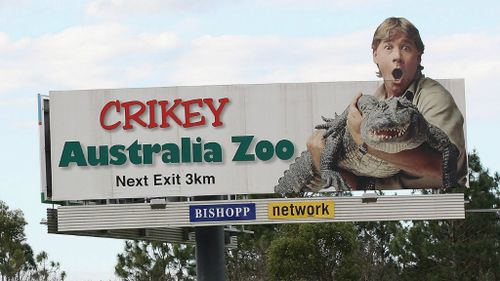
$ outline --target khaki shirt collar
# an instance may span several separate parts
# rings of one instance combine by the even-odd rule
[[[418,72],[415,77],[413,81],[402,96],[403,96],[412,101],[418,88],[419,83],[421,79],[421,78],[426,77],[420,72]],[[378,87],[374,94],[374,96],[378,98],[379,100],[386,99],[387,97],[387,93],[386,93],[384,84],[382,84],[382,85]]]

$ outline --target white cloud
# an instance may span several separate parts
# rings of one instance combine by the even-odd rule
[[[210,9],[219,5],[226,1],[193,0],[112,0],[94,0],[87,4],[85,8],[86,15],[99,17],[114,18],[123,17],[133,15],[146,15],[166,13],[172,13],[188,11],[202,11]]]
[[[184,84],[217,84],[240,83],[291,82],[371,79],[373,75],[371,70],[365,71],[371,67],[370,50],[361,42],[366,42],[370,38],[367,32],[362,32],[342,36],[321,38],[295,38],[263,36],[205,36],[192,41],[175,63],[176,71],[170,78],[173,82]],[[367,75],[361,74],[366,71]]]
[[[427,49],[423,59],[424,72],[430,76],[437,78],[464,78],[466,87],[467,109],[468,118],[475,121],[484,120],[490,120],[493,118],[498,118],[496,113],[500,107],[500,96],[497,89],[496,83],[500,69],[500,36],[491,34],[475,33],[473,34],[455,34],[443,37],[430,39],[427,43]]]
[[[155,56],[168,54],[178,43],[177,37],[171,33],[160,33],[152,34],[142,33],[129,29],[117,24],[108,24],[106,25],[75,26],[54,34],[46,34],[39,37],[12,40],[5,34],[0,34],[0,51],[2,55],[0,62],[0,75],[3,81],[0,85],[0,93],[4,93],[18,89],[27,88],[58,89],[71,88],[108,87],[120,86],[127,81],[133,81],[135,77],[126,77],[134,73],[133,69],[136,65],[143,70],[147,69],[146,65],[156,63]]]
[[[390,4],[394,0],[383,0],[376,3],[370,0],[310,0],[308,1],[298,0],[220,0],[125,0],[92,0],[85,7],[85,12],[88,16],[112,19],[122,18],[130,16],[149,16],[169,13],[172,14],[181,12],[204,13],[217,9],[220,7],[231,5],[245,5],[277,9],[313,10],[316,9],[359,9],[360,5],[365,8],[378,5]]]
[[[394,0],[381,0],[377,1],[365,0],[310,0],[306,1],[302,0],[257,0],[261,5],[268,6],[278,7],[290,9],[306,10],[323,9],[359,9],[361,6],[365,9],[372,6],[377,5],[387,5]]]
[[[0,33],[0,49],[2,56],[0,63],[0,75],[5,78],[4,83],[0,84],[0,93],[29,88],[38,89],[64,89],[130,87],[151,83],[156,85],[242,83],[284,82],[374,79],[369,49],[365,43],[370,40],[370,32],[363,32],[323,38],[297,38],[266,36],[247,36],[241,35],[227,36],[204,36],[185,42],[180,42],[176,35],[171,33],[140,33],[117,24],[102,24],[104,25],[75,26],[54,34],[46,34],[39,37],[12,40],[5,34]]]

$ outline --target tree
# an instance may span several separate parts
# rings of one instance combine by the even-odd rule
[[[124,280],[144,281],[149,280],[167,281],[168,280],[194,280],[195,273],[194,248],[193,246],[170,243],[151,242],[134,240],[125,242],[124,253],[118,254],[118,260],[115,269],[115,274]]]
[[[60,262],[49,261],[48,255],[45,251],[41,251],[35,258],[36,262],[35,268],[29,273],[30,280],[43,281],[64,281],[66,275],[65,271],[60,271]]]
[[[33,254],[30,246],[25,241],[24,227],[26,224],[23,214],[20,210],[9,210],[8,206],[2,201],[0,201],[0,275],[2,276],[2,280],[13,280],[16,276],[19,277],[19,275],[22,270],[26,270],[33,266]]]
[[[471,213],[467,212],[465,220],[441,220],[413,222],[402,234],[392,241],[391,249],[400,266],[401,280],[500,280],[500,217],[498,212]],[[447,192],[463,192],[469,202],[466,206],[466,210],[491,210],[500,207],[499,178],[498,174],[490,176],[489,171],[483,168],[477,155],[474,151],[469,157],[469,175],[470,189],[464,189],[456,188]]]
[[[60,263],[52,261],[48,262],[48,257],[47,253],[43,251],[34,258],[32,248],[25,242],[26,238],[24,232],[24,228],[26,224],[22,211],[18,210],[10,210],[4,202],[0,201],[0,275],[3,281],[8,281],[12,280],[21,281],[34,281],[54,281],[65,280],[66,274],[63,270],[60,274]]]
[[[356,247],[356,232],[353,225],[349,223],[320,223],[316,224],[299,224],[283,225],[278,231],[268,250],[268,267],[269,280],[357,280],[359,272],[353,267],[349,263]]]
[[[245,232],[238,236],[238,244],[236,248],[232,249],[227,249],[226,254],[226,259],[227,279],[230,280],[246,281],[261,280],[265,280],[266,277],[267,251],[274,238],[276,231],[276,225],[253,225],[245,227],[246,230],[254,231],[251,233],[245,233]]]
[[[354,224],[358,233],[358,245],[356,257],[361,275],[360,280],[398,280],[398,267],[390,248],[390,243],[399,236],[405,234],[401,222],[396,222],[390,221],[388,222],[359,222]]]
[[[459,232],[455,234],[456,239],[462,240],[467,247],[458,247],[457,254],[458,268],[464,270],[464,272],[459,271],[459,278],[463,277],[481,280],[500,280],[500,212],[493,212],[467,213],[465,222],[455,223],[454,227],[459,227]],[[472,209],[479,210],[491,210],[500,208],[500,177],[497,171],[492,177],[487,169],[483,167],[475,150],[469,157],[470,177],[470,188],[464,191],[465,195],[469,202],[466,206],[466,210]]]

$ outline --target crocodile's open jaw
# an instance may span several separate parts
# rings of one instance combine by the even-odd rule
[[[403,75],[403,71],[399,68],[397,68],[392,71],[392,75],[395,80],[399,80]]]
[[[379,140],[388,140],[396,138],[401,137],[405,134],[408,128],[408,126],[403,126],[405,127],[386,129],[372,130],[370,133],[373,138]]]

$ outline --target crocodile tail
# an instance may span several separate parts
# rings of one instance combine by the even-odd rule
[[[319,188],[317,187],[322,185],[321,183],[315,181],[315,176],[311,154],[307,151],[303,151],[300,156],[295,159],[294,163],[291,164],[288,170],[285,171],[283,176],[278,181],[278,183],[273,190],[277,193],[283,194],[294,193],[304,191],[311,191]]]

